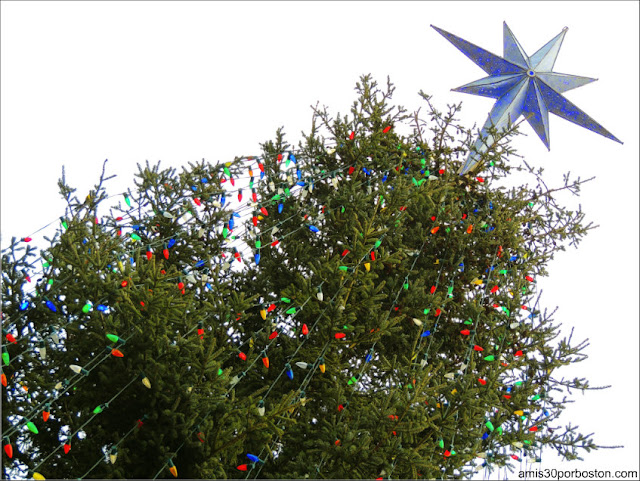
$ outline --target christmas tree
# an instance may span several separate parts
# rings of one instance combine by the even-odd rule
[[[559,327],[541,304],[536,285],[555,253],[579,242],[592,226],[583,224],[584,214],[563,208],[553,197],[560,190],[579,191],[582,181],[566,179],[564,187],[547,189],[539,172],[525,164],[515,167],[510,140],[518,126],[491,133],[494,142],[481,153],[481,168],[471,175],[458,175],[473,136],[455,120],[459,104],[439,113],[425,93],[419,93],[429,108],[428,120],[391,104],[393,84],[382,87],[365,75],[357,85],[351,115],[332,117],[326,108],[314,110],[311,130],[295,148],[280,129],[257,156],[241,156],[225,164],[191,163],[180,171],[140,165],[132,190],[109,197],[104,169],[94,189],[81,201],[63,177],[58,185],[69,206],[50,245],[37,256],[29,238],[15,239],[2,256],[3,351],[2,355],[4,476],[15,478],[411,478],[468,477],[479,469],[513,468],[518,462],[539,462],[546,447],[569,460],[598,447],[592,438],[557,420],[570,401],[565,391],[589,389],[587,380],[558,378],[558,368],[585,359],[584,344],[558,339]],[[504,187],[514,172],[530,175],[534,186]]]

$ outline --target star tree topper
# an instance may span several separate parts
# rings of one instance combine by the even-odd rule
[[[494,141],[488,131],[492,126],[499,132],[523,115],[549,150],[549,112],[615,141],[623,143],[584,112],[560,94],[598,79],[557,73],[552,70],[567,28],[551,40],[531,56],[527,56],[523,49],[505,22],[503,27],[504,59],[454,35],[432,25],[431,26],[485,71],[489,76],[452,90],[497,99],[464,165],[458,172],[462,175],[477,167],[483,154]]]

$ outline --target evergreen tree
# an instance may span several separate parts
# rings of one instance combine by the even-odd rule
[[[559,328],[539,305],[535,283],[557,251],[576,243],[587,233],[583,214],[561,207],[534,168],[510,166],[512,129],[484,154],[484,171],[474,177],[456,175],[472,134],[455,123],[459,104],[440,114],[421,91],[429,107],[429,122],[390,104],[394,86],[380,87],[366,75],[356,86],[358,97],[349,116],[332,118],[326,109],[314,109],[312,128],[296,149],[287,143],[281,128],[260,154],[213,167],[204,161],[186,166],[182,171],[140,165],[134,186],[109,213],[97,212],[108,201],[105,173],[83,202],[62,178],[58,185],[69,206],[58,233],[35,262],[35,248],[16,239],[3,254],[3,466],[8,477],[87,478],[387,478],[468,477],[476,469],[512,466],[520,460],[538,461],[545,445],[569,459],[597,447],[591,438],[556,422],[569,400],[559,392],[590,387],[585,379],[558,380],[557,368],[585,359],[584,344],[572,345],[569,338],[555,344]],[[528,172],[537,186],[501,187],[513,170]],[[582,181],[566,179],[564,189],[578,191]]]

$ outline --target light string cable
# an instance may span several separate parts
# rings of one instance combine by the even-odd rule
[[[98,460],[82,477],[77,479],[83,479],[101,463],[105,460],[104,455],[101,455]],[[117,447],[136,427],[140,426],[135,426],[113,446]],[[193,326],[185,333],[183,337],[186,337],[198,327],[197,323]],[[252,338],[243,341],[237,349],[241,349],[244,345],[250,342]],[[208,314],[198,322],[201,322],[214,315],[215,314]],[[158,359],[162,359],[162,357],[166,354],[162,353]],[[260,331],[256,331],[256,334],[262,331],[263,329],[258,330]],[[225,393],[223,397],[227,394]],[[135,378],[138,379],[139,377]]]
[[[442,316],[442,310],[436,309],[436,320],[433,328],[433,332],[427,329],[417,336],[412,349],[411,361],[417,357],[417,353],[421,350],[422,343],[425,337],[430,337],[421,367],[425,366],[428,359],[428,353],[436,334],[440,319]],[[438,261],[440,268],[435,283],[432,287],[430,293],[434,294],[439,286],[442,273],[444,266],[444,262],[441,263],[440,260],[444,261],[446,256],[444,253]],[[427,236],[422,246],[416,255],[412,266],[409,273],[405,278],[405,287],[409,282],[409,274],[412,272],[420,254],[423,252],[424,246],[429,237]],[[448,297],[451,297],[452,286],[458,270],[457,269],[452,278],[451,278]],[[413,321],[422,331],[424,323],[418,319],[414,318]],[[394,455],[391,470],[387,475],[390,476],[397,462],[398,457]],[[400,431],[398,447],[401,447],[402,432]],[[406,413],[406,410],[400,418],[396,418],[396,422],[400,422]],[[432,310],[428,308],[424,310],[425,316]],[[414,364],[413,368],[414,372],[417,368]],[[397,301],[397,296],[392,307],[393,307]],[[372,346],[371,355],[374,351]]]
[[[319,321],[322,316],[327,309],[334,303],[335,299],[343,289],[345,285],[351,278],[344,278],[338,290],[330,300],[327,306],[319,316],[315,323],[312,325],[311,331]],[[323,349],[323,353],[317,358],[315,363],[313,364],[312,369],[305,377],[302,384],[309,383],[319,365],[319,362],[323,357],[325,351],[329,346],[329,342]],[[368,259],[369,255],[375,250],[377,245],[379,245],[378,242],[381,243],[386,234],[382,234],[375,246],[370,248],[368,252],[364,254],[353,269],[355,273],[362,262]],[[255,476],[256,480],[265,464],[266,463],[262,462],[258,471]],[[272,448],[279,442],[280,436],[278,436],[272,443]],[[252,471],[255,466],[254,462],[250,471],[246,474],[246,479],[248,479]],[[295,355],[302,346],[302,343],[291,357],[292,359]],[[301,386],[298,391],[298,396],[300,396],[301,392],[305,392]],[[275,425],[279,425],[282,421],[281,420]],[[263,448],[260,454],[261,455],[265,448]],[[292,402],[296,403],[297,399]],[[270,387],[269,391],[272,389]],[[266,393],[265,396],[266,399]]]
[[[254,364],[262,357],[262,353],[267,352],[270,346],[274,343],[276,338],[274,338],[252,362],[247,369],[240,373],[240,378],[236,375],[232,381],[232,385],[227,391],[223,397],[227,395]],[[325,312],[333,303],[335,299],[339,294],[348,280],[348,278],[344,278],[338,290],[333,296],[325,308],[318,316],[315,322],[309,330],[309,332],[313,331],[316,326],[320,321]],[[261,400],[264,401],[277,381],[290,369],[289,362],[288,362],[273,382]],[[327,347],[326,345],[321,354],[313,364],[314,368],[312,372],[315,372],[315,367],[319,366]],[[296,350],[289,358],[289,361],[292,361],[296,354],[302,347],[308,338],[306,336]],[[301,306],[300,310],[293,314],[292,321],[299,312],[301,312],[304,306],[313,296],[310,295]],[[167,464],[167,461],[165,463],[153,479],[157,479],[157,477]],[[358,264],[364,260],[374,248],[362,257]],[[184,444],[184,442],[173,452],[175,456],[179,450]],[[211,409],[202,420],[206,419],[212,411]],[[386,234],[382,234],[379,240],[381,241]],[[308,378],[310,383],[311,377]],[[318,287],[322,285],[323,281]],[[235,383],[233,381],[237,379]]]
[[[439,284],[439,280],[442,273],[442,268],[445,266],[442,263],[439,271],[438,276],[436,281],[435,288],[432,292],[433,293],[437,288]],[[427,347],[427,351],[425,354],[425,363],[428,356],[428,352],[433,341],[434,337],[432,335],[429,344]],[[438,323],[440,319],[441,315],[440,312],[436,317],[436,322],[434,326],[434,333],[437,329]],[[448,290],[449,290],[448,297],[451,297],[452,287],[454,280],[455,276],[457,276],[457,271],[451,281],[451,285]],[[430,333],[429,331],[425,331],[418,339],[419,339],[420,346],[422,342],[422,338],[429,335]],[[395,465],[398,457],[394,457],[393,467]],[[405,279],[405,282],[408,283],[408,275]],[[425,314],[427,314],[429,310],[425,308]],[[417,261],[417,256],[414,262],[414,266]],[[424,243],[422,248],[421,246],[420,253],[424,246]],[[414,353],[415,351],[415,343],[414,345]],[[411,357],[415,359],[415,356]],[[391,311],[387,314],[389,315]],[[341,413],[341,417],[342,415],[344,413]],[[461,264],[462,266],[465,264]],[[414,319],[414,323],[416,323]],[[441,208],[442,210],[442,203]],[[426,243],[426,237],[425,240]],[[397,296],[396,299],[397,302]],[[413,270],[413,265],[412,268]],[[394,303],[395,305],[395,300]],[[419,350],[419,345],[418,348]],[[373,347],[372,350],[373,352]],[[414,368],[415,370],[415,365]],[[353,395],[353,390],[352,393]]]
[[[496,254],[492,258],[491,266],[487,270],[487,275],[478,305],[478,309],[482,308],[485,297],[487,297],[487,291],[496,266],[496,262],[502,252],[500,247],[496,250]],[[474,341],[477,330],[477,326],[472,323],[472,332],[467,347],[464,359],[464,366],[459,376],[464,376],[471,359],[472,352],[474,345]],[[454,453],[454,446],[456,430],[453,431],[449,447],[449,452]],[[483,206],[483,210],[485,210],[485,214],[491,215],[490,210],[492,210],[490,203],[485,203]],[[450,410],[453,403],[447,403],[443,418],[446,418]],[[490,181],[485,184],[485,196],[489,189]],[[457,422],[459,413],[456,409],[455,419]],[[492,171],[496,169],[493,165]],[[476,317],[476,323],[478,322],[477,315]],[[492,175],[489,179],[493,179]],[[466,387],[468,387],[468,381]],[[433,457],[433,452],[431,457]]]
[[[436,316],[436,321],[434,325],[434,335],[429,337],[430,339],[422,361],[421,362],[421,367],[424,367],[428,361],[429,352],[432,344],[435,338],[435,335],[441,315]],[[464,271],[464,262],[458,265],[462,269],[456,269],[449,285],[447,297],[451,298],[452,294],[455,276],[457,278],[458,273]],[[440,270],[435,284],[432,288],[432,295],[436,291],[439,285],[441,275],[444,264],[441,264]],[[425,331],[419,339],[417,350],[419,351],[424,336],[429,335],[429,331]],[[396,464],[397,458],[396,456],[392,465],[392,469],[390,473],[386,473],[390,476]],[[447,410],[444,416],[445,417],[449,410],[451,405],[447,403]],[[413,369],[416,370],[418,366],[414,365]],[[429,459],[431,460],[433,456],[433,451]],[[453,449],[453,439],[451,445],[451,449]],[[490,270],[493,271],[493,265]],[[425,313],[429,312],[425,309]],[[468,360],[464,362],[467,364]],[[400,433],[400,439],[402,434]],[[415,358],[414,354],[413,358]]]
[[[67,279],[62,281],[63,282],[58,282],[56,287],[62,287],[71,276],[70,275]],[[48,291],[49,296],[51,296],[54,292],[55,291]],[[26,312],[22,313],[21,317],[25,315],[28,315],[29,312]],[[34,333],[39,337],[47,337],[45,336],[39,335],[38,333]],[[281,222],[281,223],[286,221],[288,218],[282,221]],[[26,350],[29,350],[30,352],[30,348]],[[162,242],[162,240],[158,241],[161,242]],[[288,217],[291,218],[292,216]],[[102,301],[103,300],[99,301],[102,302]],[[20,355],[22,354],[21,352]],[[131,210],[133,210],[132,208]],[[50,335],[49,337],[51,337]],[[14,357],[15,359],[15,356]]]
[[[1,254],[5,254],[9,250],[10,250],[14,247],[20,242],[35,235],[48,227],[52,225],[59,220],[66,218],[63,216],[55,219],[28,235],[24,237],[19,241],[6,247],[0,251]],[[234,161],[249,160],[249,161],[256,160],[261,160],[262,156],[253,156],[255,155],[245,156],[244,155],[235,158]],[[116,193],[118,194],[113,194],[106,197],[101,201],[105,201],[118,196],[123,195],[126,197],[128,197],[126,193]],[[222,162],[210,166],[216,168],[216,170],[224,168],[226,162]],[[292,148],[287,150],[289,153],[294,152],[300,152],[304,150],[297,150]],[[249,177],[236,176],[235,178],[236,180],[245,179]],[[222,195],[225,191],[216,192]],[[208,172],[212,175],[211,172],[212,171]],[[231,191],[232,194],[234,191]]]
[[[263,233],[267,234],[268,232],[273,230],[288,220],[292,218],[298,214],[300,210],[298,210],[288,217],[280,221],[274,226]],[[154,241],[152,241],[150,245],[154,245],[154,246],[163,244],[169,240],[173,239],[176,236],[167,237],[162,239],[158,239]],[[345,166],[330,172],[323,177],[319,178],[322,180],[342,170],[346,169],[350,165],[345,165]],[[37,307],[33,306],[21,313],[19,317],[15,319],[16,321],[24,316],[28,315],[29,311]],[[71,275],[61,282],[56,283],[60,289],[64,283],[73,277]],[[132,247],[129,251],[131,256],[134,251],[137,252],[139,248]],[[38,336],[45,338],[46,336],[39,335],[38,333],[34,333]],[[132,207],[129,211],[130,212],[136,209]],[[48,291],[50,296],[54,294],[50,291]],[[286,233],[285,237],[293,233],[291,232],[287,234]],[[274,200],[270,200],[269,203],[275,202]],[[296,231],[300,229],[305,228],[302,226],[298,229]],[[363,185],[364,181],[359,184]],[[127,252],[125,249],[125,255]],[[124,238],[122,240],[124,243]],[[116,194],[119,195],[121,194]],[[126,250],[126,245],[125,248]]]
[[[57,384],[61,384],[60,389],[64,386],[67,386],[53,398],[48,397],[23,417],[27,418],[31,418],[49,402],[53,402],[57,400],[70,389],[90,374],[90,372],[109,358],[111,353],[109,352],[102,355],[102,360],[97,356],[88,361],[88,363],[83,366],[78,366],[80,373],[75,370],[73,371],[77,373],[77,379],[72,383],[67,379]],[[17,427],[13,426],[7,433],[3,435],[9,436],[18,431]],[[18,423],[17,426],[22,427],[23,423]]]
[[[328,172],[324,176],[320,176],[318,180],[321,181],[329,177],[333,178],[335,174],[344,170],[351,165],[348,164]],[[165,238],[153,241],[151,245],[160,245],[172,239],[174,236]],[[300,212],[295,212],[290,217],[281,221],[275,226],[264,232],[264,233],[268,233],[272,229],[280,224],[293,217]],[[249,206],[248,203],[244,206],[237,210],[237,212],[241,212],[245,209],[249,209],[250,208],[255,210],[255,206]],[[136,208],[132,207],[127,211],[126,210],[125,216],[131,217],[133,215],[130,213],[136,210]],[[235,191],[229,191],[224,189],[215,193],[216,194],[224,195],[226,193],[232,193]],[[278,200],[273,198],[268,201],[269,205],[274,203]],[[183,215],[190,211],[186,210],[186,211],[178,216],[178,219]],[[117,194],[107,197],[109,198],[121,195],[122,194]],[[27,314],[27,312],[23,312],[20,317]],[[314,183],[312,178],[310,178],[311,184]],[[257,205],[261,205],[264,203],[254,203]],[[128,195],[124,194],[126,199],[128,199]],[[139,205],[138,210],[143,206]],[[48,226],[45,226],[39,230],[41,230]],[[294,187],[300,184],[296,184],[292,187]],[[364,182],[364,181],[360,183],[361,186]],[[256,160],[260,160],[259,156]],[[47,225],[51,225],[54,221]],[[124,221],[124,218],[120,219]],[[241,188],[238,190],[242,190]],[[232,215],[233,217],[233,210]]]
[[[192,330],[196,328],[194,327],[193,327]],[[262,329],[261,328],[261,330],[262,330]],[[107,355],[107,357],[108,357],[108,356]],[[102,459],[102,458],[101,457],[101,459]]]
[[[104,409],[108,408],[110,403],[115,399],[137,379],[138,379],[138,376],[135,376],[116,394],[108,401],[106,403],[102,404],[94,409],[93,413],[86,422],[81,425],[75,432],[69,435],[67,439],[70,441],[78,432],[82,431],[82,428],[92,421],[96,416],[104,411]],[[36,471],[46,460],[59,450],[61,446],[60,445],[56,448],[45,458],[35,467],[34,467],[32,471]]]
[[[276,342],[277,337],[274,337],[253,360],[248,367],[241,372],[239,376],[235,375],[231,381],[228,390],[220,397],[224,398],[230,393],[247,373],[262,357],[264,353],[268,352],[270,346]],[[262,398],[263,403],[275,384],[290,367],[288,362],[276,378],[271,384],[266,394]],[[212,408],[196,423],[192,427],[206,420],[213,410]],[[322,313],[318,315],[318,318],[309,331],[312,331],[324,313],[329,306],[326,306]],[[308,337],[305,337],[292,356],[288,356],[290,361],[306,341]],[[172,457],[176,455],[185,444],[186,440],[174,451],[172,451]],[[153,479],[157,479],[159,475],[166,466],[168,461],[163,465]],[[243,345],[252,340],[255,335],[264,329],[263,327],[243,343]],[[297,312],[301,312],[304,305],[314,296],[309,296]],[[314,363],[314,365],[319,365],[323,355],[322,353]],[[321,352],[324,353],[327,346]],[[336,297],[339,291],[333,296]]]
[[[285,366],[285,367],[280,373],[278,377],[274,382],[269,389],[269,392],[275,384],[276,381],[286,372],[287,368],[287,366]],[[342,288],[347,281],[346,279],[345,279],[339,289],[334,296],[331,301],[332,302],[339,293]],[[319,321],[321,317],[324,312],[329,307],[327,306],[320,315],[312,327],[311,331]],[[236,381],[227,392],[227,393],[236,385],[239,380],[238,376],[234,376],[234,381]],[[253,361],[249,367],[253,366],[257,362],[260,357],[256,355],[256,357]],[[167,464],[168,460],[164,465],[159,471],[156,475],[156,479],[159,474],[164,468]],[[240,378],[241,378],[245,375],[246,375],[247,370],[246,369],[240,374]],[[174,451],[174,455],[178,453],[176,452],[184,445],[184,441],[176,451]],[[298,347],[298,348],[294,354],[300,349],[306,340],[306,337],[302,344]],[[263,353],[267,351],[269,346],[272,344],[270,342],[269,345],[263,351]],[[358,264],[363,260],[365,259],[367,255],[365,255]],[[347,167],[348,167],[348,165],[344,167],[337,170],[342,170]],[[205,415],[205,420],[208,415],[209,415],[211,411]],[[380,239],[380,243],[381,241],[385,234],[383,234]],[[310,298],[305,301],[305,305],[311,297],[310,295]],[[364,181],[359,184],[359,185],[363,185]],[[371,249],[370,250],[370,251],[374,249],[375,247]],[[318,365],[318,362],[314,363]]]
[[[429,352],[434,341],[441,315],[437,315],[433,330],[434,330],[433,335],[431,335],[425,351],[423,359],[420,364],[422,368],[426,365],[429,359]],[[450,284],[448,288],[447,298],[453,297],[453,289],[454,281],[458,274],[464,270],[464,261],[458,265],[459,269],[455,269],[453,276],[451,277]],[[431,294],[434,294],[438,287],[444,264],[441,265],[436,282],[432,288]],[[429,331],[425,331],[419,339],[417,350],[419,351],[424,335],[429,335]],[[390,477],[396,464],[398,458],[394,456],[394,461],[392,465],[391,470],[387,475]],[[447,414],[451,405],[452,404],[447,403],[447,410],[443,416],[443,419]],[[433,458],[434,452],[432,452],[429,458],[430,462]],[[402,431],[400,434],[400,439],[399,448],[401,445]],[[413,370],[417,371],[417,365],[413,365]],[[453,439],[451,445],[451,450],[453,450]],[[428,314],[428,309],[424,311]],[[416,357],[415,353],[412,359]],[[493,266],[490,270],[493,271]],[[460,221],[461,224],[464,221]],[[445,375],[446,378],[449,375]]]
[[[241,349],[243,345],[252,340],[253,339],[248,339],[247,341],[243,342],[241,346],[237,349]],[[102,455],[95,466],[97,466],[103,459]],[[309,297],[301,307],[301,310],[304,306],[304,304],[306,304],[311,297]],[[256,363],[258,358],[256,358],[249,368],[255,363]],[[258,332],[254,333],[254,336],[263,330],[264,329],[260,329]],[[235,383],[233,387],[229,389],[225,395],[229,393],[231,389],[235,386]],[[269,346],[267,346],[263,352],[263,353],[267,351]],[[246,373],[248,369],[247,369],[241,374],[245,374]],[[276,380],[272,385],[272,387],[279,378],[280,376]],[[194,326],[191,330],[191,331],[196,328]],[[281,373],[281,374],[285,372],[284,369]],[[206,414],[205,419],[209,414],[208,412],[207,415]],[[301,346],[301,344],[298,349],[299,350]],[[266,398],[266,394],[263,399]],[[271,389],[272,388],[268,389],[271,390]],[[182,447],[182,446],[183,445],[179,446]],[[297,354],[297,349],[296,352]],[[274,342],[273,340],[272,342]],[[316,364],[318,364],[317,362]],[[326,308],[325,309],[326,311]],[[314,325],[315,327],[315,324]],[[312,328],[313,330],[313,327]],[[306,338],[305,339],[306,341]],[[304,344],[304,341],[303,342]],[[295,353],[294,354],[295,356]]]
[[[386,322],[390,315],[400,295],[404,289],[404,286],[401,286],[398,291],[394,300],[391,305],[383,322]],[[322,466],[327,457],[326,452],[316,466],[316,471],[319,475]],[[357,379],[361,379],[366,367],[368,363],[364,362],[361,366]],[[354,383],[354,387],[351,389],[347,404],[349,404],[353,397],[354,393],[357,388],[357,383]],[[339,424],[342,420],[346,409],[341,410],[336,424]],[[374,352],[377,341],[375,341],[371,347],[370,352]],[[417,255],[409,272],[412,271],[418,259]],[[421,248],[422,250],[426,244],[427,239],[425,239]],[[405,276],[405,281],[409,275]]]
[[[303,385],[310,383],[311,380],[317,368],[319,367],[325,353],[332,341],[329,341],[325,346],[320,354],[312,366],[312,370],[308,372],[297,392],[298,398],[304,391]],[[337,291],[329,301],[329,303],[318,317],[310,330],[313,331],[315,327],[322,317],[327,309],[331,306],[346,284],[349,280],[349,278],[344,278],[341,283]],[[370,254],[377,248],[374,246],[361,258],[353,269],[356,270],[363,261],[367,259]],[[298,347],[289,360],[293,359],[306,340],[306,338]],[[272,442],[272,448],[279,441],[280,435]],[[255,466],[254,462],[251,469],[246,476],[246,480],[250,476],[251,472]],[[256,475],[256,479],[265,464],[261,463],[260,468]],[[266,397],[275,383],[275,381],[264,396],[262,402]],[[381,243],[386,234],[382,234],[378,241]],[[286,371],[286,365],[285,368],[280,374],[278,378]],[[276,425],[278,426],[282,422],[280,419]],[[297,402],[296,398],[293,403]],[[263,449],[260,454],[265,450]]]
[[[108,357],[108,356],[107,355],[107,357]]]
[[[500,249],[498,249],[490,267],[490,268],[486,270],[490,273],[486,281],[485,288],[482,294],[480,301],[480,305],[482,305],[489,283],[495,267],[496,260],[500,254]],[[476,330],[474,330],[474,334],[470,341],[465,357],[464,368],[462,374],[463,376],[466,371],[467,367],[470,360],[470,356],[471,350],[474,344],[473,342],[473,338],[475,335]],[[455,431],[454,432],[451,439],[450,448],[450,453],[456,453],[452,450],[454,449]],[[434,338],[432,337],[426,352],[424,362],[428,361],[427,360],[428,352],[430,348]],[[452,405],[451,403],[447,403],[446,410],[443,417],[446,417]],[[452,286],[449,286],[449,296],[451,296]],[[455,414],[457,421],[458,417],[458,411]],[[487,205],[483,205],[484,209],[487,210]],[[464,263],[460,264],[461,265],[464,270]],[[486,190],[488,190],[488,183],[486,186]],[[437,327],[437,322],[434,329],[434,331]],[[504,343],[504,336],[501,342]],[[491,207],[489,203],[489,210],[491,210]],[[430,458],[431,460],[433,456],[433,452]],[[487,233],[490,230],[486,230]]]
[[[404,287],[402,285],[399,289],[397,294],[388,311],[384,323],[388,319]],[[419,253],[415,258],[409,273],[411,273],[428,239],[428,236],[426,236]],[[325,452],[316,467],[316,473],[320,474],[320,470],[327,456]],[[368,363],[364,362],[361,366],[357,379],[361,378]],[[347,404],[352,399],[357,385],[357,383],[354,383],[354,387],[351,391]],[[345,409],[340,412],[337,424],[339,424],[342,420]],[[401,211],[398,221],[405,215],[406,210]],[[370,352],[374,352],[375,345],[378,343],[375,341],[371,348]],[[408,273],[405,277],[405,283],[408,278]]]
[[[24,416],[27,420],[31,417],[39,410],[48,403],[53,402],[60,398],[66,392],[77,384],[82,377],[80,377],[77,381],[68,386],[68,382],[65,378],[65,383],[68,387],[61,392],[56,396],[52,398],[48,397],[32,410],[32,412]],[[87,376],[91,370],[108,358],[111,352],[108,352],[99,362],[98,357],[94,357],[88,364],[80,368],[84,375]],[[118,338],[119,343],[125,344],[131,337],[130,335],[128,339],[122,339]],[[191,332],[196,329],[197,325],[196,323],[185,335],[186,336]],[[14,427],[7,435],[13,434],[16,430]],[[202,321],[211,316],[210,314],[199,320]],[[94,361],[98,363],[94,366],[90,366]],[[21,427],[24,423],[19,423],[16,425]],[[128,332],[134,331],[131,327]],[[106,350],[110,351],[109,346]]]
[[[433,332],[426,330],[417,338],[417,342],[414,342],[414,350],[411,360],[415,359],[421,350],[422,343],[425,337],[429,337],[429,341],[427,344],[423,359],[420,364],[421,368],[427,365],[429,358],[429,352],[436,336],[442,315],[442,310],[437,316],[433,327]],[[459,269],[456,269],[450,281],[450,285],[448,289],[449,293],[447,297],[452,298],[451,290],[454,284],[454,279],[458,276]],[[390,478],[393,472],[399,459],[398,455],[395,455],[389,471],[386,475]],[[442,262],[434,287],[433,294],[437,290],[444,265],[444,262]],[[401,450],[402,444],[402,429],[398,434],[398,441],[397,448]],[[408,411],[408,408],[403,414],[396,419],[396,422],[401,422]],[[412,368],[414,373],[418,371],[418,367],[415,363]],[[433,451],[429,458],[430,462],[433,457]],[[427,312],[431,309],[425,309]],[[409,401],[407,404],[411,404]]]
[[[124,435],[118,440],[118,442],[112,445],[112,450],[113,448],[117,449],[118,445],[126,439],[136,428],[140,428],[139,422],[135,422],[137,423]],[[87,472],[77,479],[81,480],[85,478],[101,463],[105,461],[105,457],[103,454],[96,462]]]
[[[488,273],[485,285],[480,298],[479,307],[482,307],[485,299],[488,296],[487,291],[497,263],[502,254],[501,247],[499,247],[496,254],[493,258],[491,266],[487,269]],[[470,339],[465,357],[464,369],[462,370],[461,377],[465,374],[471,358],[472,350],[474,347],[474,341],[477,330],[477,326],[472,324],[473,328],[472,335]],[[506,336],[501,336],[501,340],[500,345],[497,350],[500,354],[501,360],[505,354],[502,353]],[[502,308],[507,314],[507,321],[508,327],[514,327],[509,323],[510,311],[503,306]],[[456,432],[452,432],[451,446],[451,451],[453,448]],[[511,271],[506,269],[498,273],[507,275]],[[448,404],[445,415],[449,412],[452,404]],[[476,449],[483,440],[478,440],[474,449]],[[498,284],[492,289],[492,293],[498,288]],[[487,362],[492,360],[493,356],[488,356]],[[511,276],[511,280],[514,281],[514,289],[515,287],[515,277]],[[458,419],[458,412],[455,412],[456,420]],[[538,301],[536,301],[536,306],[533,308],[535,312]],[[509,286],[504,286],[504,289],[509,289]],[[470,381],[467,378],[467,388]],[[478,318],[475,323],[479,322]],[[491,207],[489,203],[489,211]],[[512,257],[509,261],[513,261]],[[531,313],[528,317],[532,317]]]
[[[422,246],[414,255],[414,261],[408,274],[405,276],[404,285],[405,290],[409,284],[409,275],[413,270],[417,262],[418,258],[423,251],[425,245],[428,238],[428,233],[424,241]],[[441,263],[436,282],[432,289],[431,293],[434,293],[438,286],[440,281],[440,277],[442,273],[442,268],[444,267],[444,263]],[[424,337],[428,336],[432,333],[428,330],[425,330],[416,340],[419,341],[418,350],[419,350]],[[442,312],[438,312],[436,316],[436,322],[434,328],[434,333],[437,328],[438,322]],[[388,313],[387,314],[387,319],[390,314],[397,301],[399,294],[399,292]],[[413,323],[421,327],[424,324],[419,320],[415,318]],[[414,341],[412,360],[416,358],[416,345]],[[369,356],[372,356],[375,351],[375,342],[370,351]],[[443,208],[444,198],[438,211],[439,213]],[[429,309],[425,309],[424,312],[425,316],[431,310]],[[358,375],[358,379],[362,376],[362,372]],[[393,465],[395,466],[396,460],[395,456]],[[340,420],[343,414],[341,411]],[[356,422],[360,419],[360,415],[356,421]],[[431,341],[433,341],[433,337],[431,337]],[[367,363],[363,363],[363,367]],[[413,184],[416,184],[415,180]],[[416,187],[420,187],[417,184]],[[402,290],[400,288],[400,293]],[[351,394],[353,395],[353,390]],[[444,258],[444,254],[442,257]]]
[[[387,318],[388,318],[402,290],[402,287],[396,296],[396,298],[392,304],[389,311],[387,313]],[[422,250],[429,236],[427,236],[421,248],[419,253],[415,258],[410,272],[412,271],[414,266],[418,259],[418,257]],[[320,462],[316,467],[316,472],[319,474],[321,466],[326,458],[326,454],[324,454]],[[360,378],[362,374],[367,363],[366,362],[362,364],[361,371],[358,378]],[[377,342],[371,347],[370,356],[374,351],[374,347]],[[340,422],[344,413],[343,409],[340,414],[340,418],[338,422]],[[418,183],[414,181],[415,187],[419,187],[422,182]],[[350,395],[349,401],[353,395],[354,390],[352,390]],[[408,274],[405,278],[405,282],[409,281],[408,280]],[[400,213],[404,215],[404,212]]]
[[[305,389],[310,383],[316,371],[320,365],[320,361],[325,354],[332,341],[328,341],[323,348],[320,355],[313,364],[311,370],[308,371],[300,386],[296,392],[296,397],[290,404],[294,404],[306,396]],[[262,455],[266,448],[264,446],[258,455],[259,461],[258,463],[260,466],[253,479],[257,479],[266,462],[262,460]],[[282,436],[278,435],[269,448],[268,452],[273,452],[275,447],[279,442]],[[247,473],[244,479],[248,479],[256,465],[256,462],[251,464],[251,468]],[[276,424],[278,427],[283,421],[281,418]],[[291,418],[292,413],[288,411],[285,415],[289,414],[288,418]],[[282,429],[286,432],[286,427]]]

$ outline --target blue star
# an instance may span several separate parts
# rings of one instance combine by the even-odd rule
[[[552,72],[552,69],[567,29],[566,27],[555,37],[530,57],[526,54],[505,22],[503,27],[504,49],[504,58],[499,57],[475,45],[432,25],[431,26],[485,71],[489,76],[452,90],[497,99],[465,163],[458,173],[464,174],[476,168],[480,162],[481,156],[493,143],[493,137],[487,132],[492,126],[499,132],[523,115],[548,149],[550,149],[549,132],[549,112],[592,131],[618,142],[623,143],[580,109],[564,97],[561,93],[581,86],[596,80],[596,79]]]

